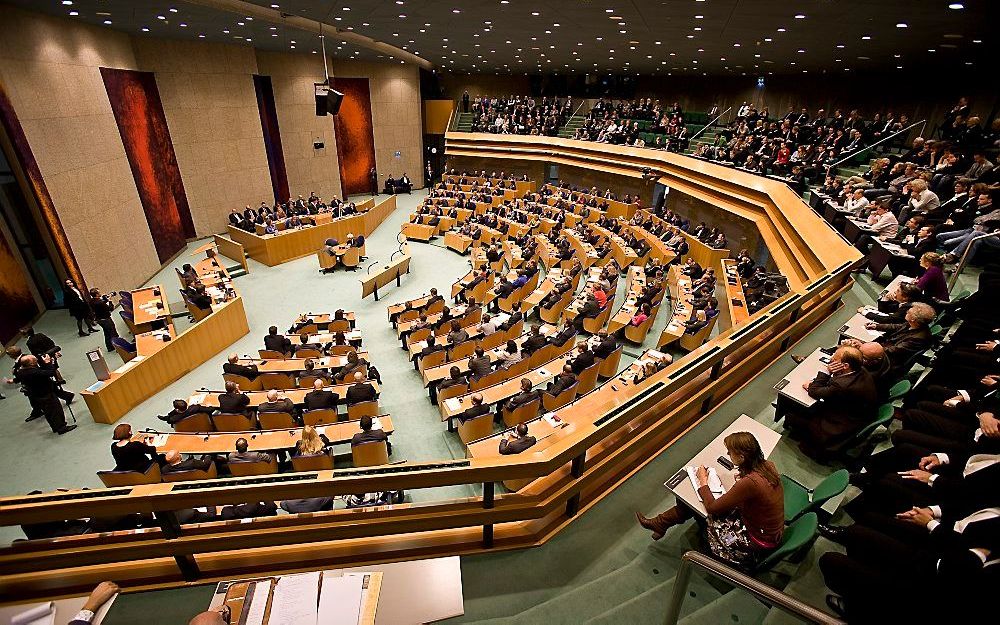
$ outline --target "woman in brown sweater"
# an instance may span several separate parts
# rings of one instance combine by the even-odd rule
[[[719,518],[737,511],[746,528],[750,547],[762,554],[774,549],[780,542],[784,525],[783,490],[779,475],[773,463],[766,460],[756,438],[748,432],[735,432],[726,437],[724,441],[729,457],[739,470],[739,477],[733,487],[716,500],[708,485],[708,470],[699,466],[696,476],[699,494],[710,517]],[[652,539],[659,540],[670,527],[692,518],[694,512],[688,507],[680,503],[655,517],[648,518],[637,512],[636,516],[641,526],[653,532]]]

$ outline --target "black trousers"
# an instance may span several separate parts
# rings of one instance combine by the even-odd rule
[[[33,406],[41,410],[52,431],[57,432],[67,426],[66,425],[65,415],[62,406],[55,394],[42,397],[29,398]]]
[[[109,318],[104,319],[98,319],[96,320],[103,330],[107,353],[114,351],[114,347],[112,343],[112,338],[118,338],[119,334],[113,319]]]

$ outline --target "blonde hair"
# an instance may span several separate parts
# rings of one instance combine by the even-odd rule
[[[919,193],[925,190],[927,190],[928,186],[927,182],[921,178],[913,179],[909,184],[911,191],[916,191]]]
[[[312,426],[307,425],[303,428],[299,445],[299,453],[306,455],[310,455],[319,453],[324,449],[324,444],[322,440],[319,436],[318,431]]]

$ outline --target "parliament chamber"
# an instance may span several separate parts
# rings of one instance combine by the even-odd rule
[[[0,215],[4,436],[0,438],[0,618],[11,622],[190,623],[874,623],[911,617],[988,619],[1000,548],[996,545],[1000,424],[995,417],[1000,331],[990,290],[997,280],[1000,118],[986,66],[996,51],[985,3],[796,3],[695,0],[660,5],[473,3],[183,0],[172,5],[114,0],[0,1]]]

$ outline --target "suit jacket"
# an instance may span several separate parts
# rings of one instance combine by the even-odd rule
[[[578,318],[588,318],[595,317],[600,313],[601,309],[596,300],[588,298],[580,308],[578,311]]]
[[[218,395],[219,411],[223,413],[246,413],[250,403],[249,396],[242,393],[223,393]]]
[[[37,332],[26,339],[26,346],[31,354],[37,357],[47,353],[51,354],[59,351],[59,348],[50,337],[42,333]]]
[[[392,447],[387,434],[382,430],[380,429],[374,430],[364,431],[357,433],[352,437],[351,444],[352,447],[360,444],[371,442],[384,441],[386,442],[388,454],[391,455],[392,451]]]
[[[928,328],[911,329],[907,323],[898,324],[876,324],[876,329],[885,333],[875,341],[883,345],[884,349],[892,364],[892,375],[901,376],[906,373],[903,369],[910,361],[912,357],[925,350],[931,345],[932,337]]]
[[[588,350],[577,355],[570,363],[574,374],[578,375],[586,369],[594,364],[596,360],[594,352]]]
[[[333,497],[315,497],[317,498],[295,499],[283,499],[280,508],[290,513],[308,513],[332,509]]]
[[[492,366],[490,358],[484,355],[484,356],[480,358],[474,356],[469,359],[468,364],[470,375],[477,378],[482,377],[488,374],[492,371]]]
[[[509,441],[506,437],[501,440],[499,447],[499,454],[506,455],[518,454],[533,446],[537,442],[535,437],[531,436],[526,436]]]
[[[224,520],[240,519],[271,516],[276,516],[277,507],[275,503],[271,502],[255,502],[226,506],[222,509],[219,516]]]
[[[561,373],[556,376],[547,388],[547,392],[552,395],[557,395],[571,386],[577,381],[575,375],[568,375]]]
[[[552,344],[559,346],[563,345],[577,334],[576,328],[572,326],[565,327],[561,330],[548,341]]]
[[[193,470],[207,470],[213,462],[210,456],[204,456],[200,458],[187,458],[175,464],[166,464],[161,467],[161,473],[165,474]]]
[[[531,335],[522,343],[521,350],[526,355],[534,352],[546,345],[548,341],[545,336],[539,333],[538,335]]]
[[[454,345],[463,342],[469,338],[468,332],[464,329],[459,329],[459,330],[450,332],[447,336],[448,342]]]
[[[242,452],[244,453],[233,452],[228,455],[227,460],[229,463],[250,462],[270,462],[271,458],[270,454],[253,451]]]
[[[540,398],[540,391],[536,390],[532,390],[528,391],[521,391],[510,398],[507,402],[506,407],[508,410],[512,411],[521,406],[536,400]]]
[[[609,335],[606,339],[600,342],[591,350],[595,356],[604,359],[610,356],[617,348],[617,342],[614,337]]]
[[[438,389],[441,390],[457,385],[467,385],[468,381],[466,377],[462,376],[456,379],[450,377],[443,380],[438,383]]]
[[[461,423],[471,419],[490,413],[490,407],[486,404],[482,404],[478,406],[471,406],[461,413],[455,416],[457,417]]]
[[[266,335],[264,338],[265,349],[282,353],[287,354],[292,352],[292,345],[290,339],[282,335]]]
[[[354,384],[347,389],[346,400],[349,405],[367,401],[373,401],[377,399],[377,394],[375,389],[370,383],[364,382]]]
[[[282,412],[294,415],[295,413],[295,407],[292,401],[288,398],[283,398],[273,402],[269,401],[261,403],[258,407],[258,412]]]
[[[173,425],[196,413],[210,413],[211,409],[197,404],[193,404],[188,406],[185,410],[181,410],[173,409],[165,415],[158,416],[159,419]]]
[[[57,389],[57,385],[54,377],[55,373],[55,369],[42,366],[37,366],[33,367],[22,367],[18,369],[14,375],[14,379],[23,386],[27,396],[30,398],[45,398],[53,395]]]
[[[306,394],[304,398],[304,406],[306,410],[327,409],[335,408],[339,398],[337,394],[331,391],[325,390],[313,390]]]
[[[251,365],[247,366],[236,363],[231,363],[227,362],[223,366],[224,373],[242,376],[252,381],[259,375],[259,373],[256,365]]]
[[[870,374],[863,370],[835,377],[822,372],[807,386],[809,395],[822,401],[814,404],[808,426],[813,444],[826,447],[848,437],[873,420],[877,399],[875,384]]]

